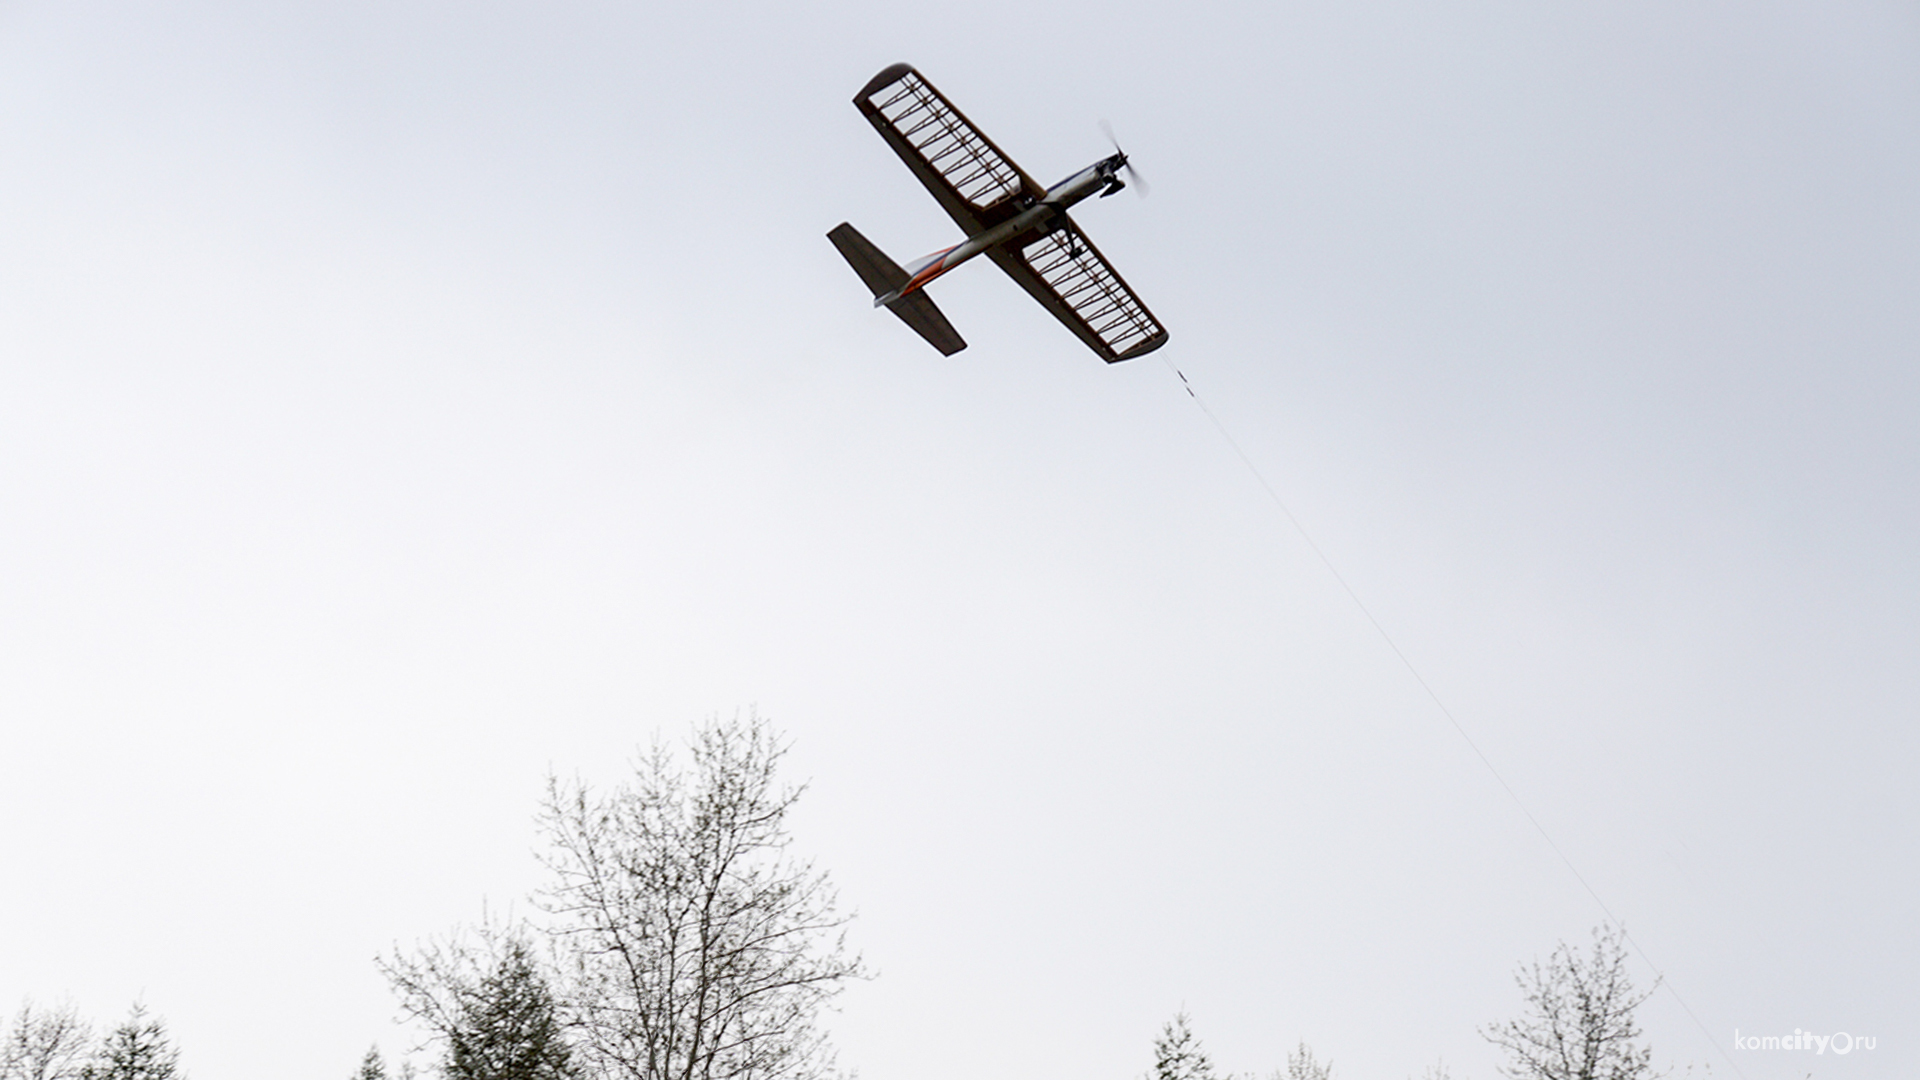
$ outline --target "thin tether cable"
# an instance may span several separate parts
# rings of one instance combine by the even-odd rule
[[[1654,972],[1657,987],[1663,987],[1720,1054],[1737,1077],[1745,1080],[1745,1075],[1654,962],[1534,814],[1374,614],[1215,413],[1199,395],[1182,371],[1163,356],[1162,360],[1275,505],[1440,712],[1468,746],[1531,825],[1648,968]]]

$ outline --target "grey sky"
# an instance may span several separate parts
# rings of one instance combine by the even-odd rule
[[[1303,1037],[1347,1077],[1405,1077],[1442,1055],[1461,1077],[1494,1075],[1476,1026],[1515,1011],[1512,968],[1601,917],[1160,363],[1183,370],[1455,713],[1709,1026],[1712,1043],[1663,995],[1643,1015],[1661,1061],[1720,1063],[1734,1032],[1852,1031],[1880,1044],[1845,1058],[1733,1052],[1747,1078],[1914,1075],[1920,552],[1920,18],[1905,4],[906,5],[362,4],[257,6],[193,2],[0,7],[0,854],[0,1004],[66,996],[105,1022],[138,996],[173,1025],[197,1079],[344,1077],[370,1042],[403,1048],[372,954],[516,902],[537,881],[530,816],[547,769],[609,780],[648,735],[756,702],[795,738],[802,844],[835,872],[878,980],[847,993],[832,1030],[865,1080],[1138,1077],[1157,1026],[1183,1005],[1222,1067],[1265,1074]],[[901,261],[956,241],[955,229],[848,103],[864,80],[893,60],[913,61],[1027,170],[1049,183],[1107,152],[1097,121],[1111,120],[1155,194],[1093,203],[1076,216],[1174,334],[1162,354],[1108,369],[984,262],[933,289],[971,349],[947,361],[878,311],[822,234],[846,219]]]

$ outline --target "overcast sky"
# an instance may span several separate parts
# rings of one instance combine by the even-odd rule
[[[373,956],[511,905],[539,883],[532,815],[548,770],[606,783],[650,736],[755,705],[793,738],[800,845],[834,873],[876,980],[847,992],[829,1026],[863,1080],[1136,1080],[1160,1025],[1182,1007],[1223,1069],[1265,1075],[1303,1038],[1348,1079],[1407,1077],[1443,1057],[1461,1080],[1495,1075],[1478,1027],[1518,1011],[1512,969],[1604,917],[1188,396],[1176,365],[1708,1031],[1663,992],[1642,1011],[1659,1062],[1772,1077],[1907,1078],[1920,1071],[1920,793],[1920,17],[1908,3],[835,4],[81,2],[0,4],[0,1005],[67,998],[103,1024],[140,999],[171,1024],[195,1080],[341,1080],[375,1041],[393,1058],[408,1045]],[[846,219],[902,262],[959,240],[955,228],[849,103],[874,71],[907,59],[1045,183],[1104,155],[1109,119],[1154,191],[1087,204],[1077,218],[1173,334],[1161,354],[1108,368],[984,259],[933,288],[970,349],[945,360],[870,301],[823,234]],[[1733,1037],[1801,1029],[1877,1037],[1850,1056],[1734,1051]]]

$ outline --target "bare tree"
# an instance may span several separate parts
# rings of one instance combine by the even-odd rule
[[[1594,928],[1591,952],[1585,958],[1562,941],[1544,966],[1537,961],[1519,968],[1514,976],[1527,1004],[1522,1017],[1481,1029],[1482,1036],[1505,1051],[1507,1059],[1500,1071],[1512,1080],[1652,1080],[1651,1050],[1638,1042],[1641,1033],[1634,1019],[1635,1010],[1652,992],[1636,993],[1626,970],[1627,957],[1623,933],[1606,926]]]
[[[38,1010],[29,1001],[22,1004],[0,1050],[0,1080],[78,1080],[93,1040],[90,1027],[70,1004]]]
[[[690,745],[691,768],[683,774],[670,749],[659,743],[638,764],[631,782],[604,795],[551,779],[542,820],[552,848],[544,859],[554,878],[541,898],[561,961],[560,998],[582,1036],[581,1049],[595,1071],[628,1080],[818,1080],[833,1074],[832,1054],[815,1018],[847,980],[865,975],[860,958],[846,954],[843,916],[827,875],[790,856],[786,816],[805,788],[780,785],[775,774],[786,749],[766,721],[753,715],[702,725]]]

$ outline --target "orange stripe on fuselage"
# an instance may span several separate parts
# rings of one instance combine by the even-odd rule
[[[933,262],[910,279],[900,292],[903,296],[920,288],[946,271],[949,267],[944,266],[944,259],[961,245],[956,245],[939,252]]]

